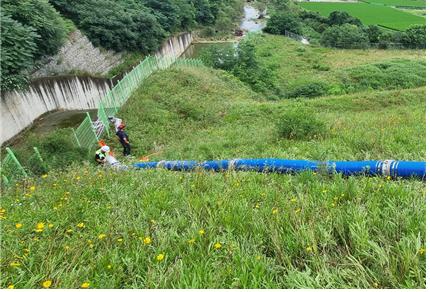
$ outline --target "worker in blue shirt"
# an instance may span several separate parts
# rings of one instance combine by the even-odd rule
[[[124,130],[125,126],[126,125],[122,124],[120,126],[119,124],[118,130],[116,133],[117,137],[118,135],[119,140],[123,147],[124,148],[123,151],[124,156],[129,156],[131,151],[131,148],[128,136],[126,132]]]

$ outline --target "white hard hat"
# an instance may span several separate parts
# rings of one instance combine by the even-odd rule
[[[101,149],[103,152],[109,152],[110,151],[110,147],[106,145],[104,146],[102,146]]]

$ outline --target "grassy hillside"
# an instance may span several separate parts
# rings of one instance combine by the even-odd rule
[[[161,170],[116,172],[85,165],[71,165],[67,170],[51,172],[46,176],[19,183],[1,197],[1,287],[36,288],[50,284],[52,288],[154,288],[312,288],[352,288],[425,287],[425,183],[417,180],[395,180],[380,178],[328,176],[309,172],[296,175],[263,174],[246,172],[211,173],[207,172],[182,173]],[[200,69],[168,70],[154,74],[142,84],[120,112],[120,116],[125,119],[135,157],[162,150],[154,159],[207,159],[249,157],[278,157],[302,159],[396,159],[423,160],[425,156],[425,87],[369,90],[310,99],[283,99],[272,101],[255,93],[231,75],[221,71],[204,68]],[[394,58],[422,60],[421,52],[413,56],[405,54],[382,55],[378,52],[368,51],[363,59],[348,52],[311,49],[331,68],[347,69],[367,63],[390,61]],[[289,71],[282,66],[305,66],[307,62],[298,57],[283,61],[277,72]],[[274,42],[271,60],[291,53],[287,45],[278,47]],[[289,138],[283,134],[291,127],[304,136]],[[109,142],[119,156],[121,148],[113,137]],[[259,62],[270,63],[270,58],[259,55]],[[279,82],[288,78],[278,73]]]
[[[312,83],[323,84],[326,88],[327,93],[337,94],[355,92],[372,89],[387,89],[425,86],[425,51],[421,50],[336,50],[315,46],[303,45],[288,38],[264,34],[253,38],[259,62],[265,67],[274,72],[277,79],[277,85],[285,96],[305,85]]]

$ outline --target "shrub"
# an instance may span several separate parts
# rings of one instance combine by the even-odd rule
[[[231,45],[226,46],[211,46],[206,49],[202,52],[200,57],[205,64],[206,65],[215,68],[230,71],[233,69],[237,62],[237,54],[236,49]]]
[[[326,126],[323,122],[317,119],[313,113],[309,111],[304,108],[299,107],[288,111],[281,115],[280,119],[277,121],[276,126],[278,133],[281,138],[300,140],[311,139],[319,137],[323,137],[327,131]]]
[[[202,55],[202,58],[205,64],[212,67],[230,72],[237,77],[243,82],[249,85],[254,91],[269,94],[270,91],[278,91],[275,82],[276,77],[272,70],[262,66],[257,62],[255,48],[252,37],[249,37],[242,39],[237,48],[230,46],[222,46],[212,47],[204,51]]]
[[[284,35],[286,30],[293,33],[301,34],[301,26],[300,19],[296,16],[290,13],[283,12],[281,13],[276,13],[272,15],[268,21],[266,26],[264,29],[265,32],[272,34],[280,35]]]
[[[324,95],[327,93],[328,89],[328,85],[325,83],[317,81],[318,82],[311,82],[301,85],[298,86],[292,89],[287,95],[287,97],[293,98],[302,97],[310,98]]]
[[[405,60],[394,60],[389,62],[379,63],[360,66],[346,70],[342,72],[341,80],[345,89],[350,92],[353,91],[369,89],[388,89],[411,88],[425,85],[425,63],[421,61]]]
[[[321,43],[325,46],[337,48],[345,48],[349,49],[368,48],[369,46],[369,41],[368,37],[366,33],[362,28],[355,25],[349,24],[344,24],[339,26],[337,25],[331,27],[325,30],[321,37]]]

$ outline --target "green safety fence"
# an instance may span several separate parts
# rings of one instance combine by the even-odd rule
[[[107,93],[101,101],[97,110],[97,120],[93,121],[88,113],[77,129],[73,129],[73,138],[79,147],[89,149],[98,143],[101,137],[106,132],[109,137],[109,123],[108,117],[116,114],[131,95],[134,90],[138,88],[142,81],[149,77],[154,72],[160,70],[164,70],[171,67],[179,68],[188,67],[199,67],[204,66],[202,60],[192,59],[179,59],[172,57],[166,57],[148,56],[128,73],[110,90]],[[0,171],[3,183],[7,185],[16,180],[26,178],[32,175],[48,172],[48,168],[39,151],[35,146],[33,149],[34,153],[24,160],[28,165],[21,163],[10,147],[5,147],[6,154],[0,165]]]
[[[2,161],[1,166],[1,174],[3,183],[7,185],[11,183],[12,180],[29,177],[26,171],[19,161],[16,157],[12,150],[8,147],[5,148],[6,152],[6,155]]]
[[[122,78],[113,88],[109,90],[99,104],[97,111],[97,120],[93,122],[88,113],[86,117],[82,122],[77,129],[73,129],[73,138],[79,147],[90,148],[94,146],[106,131],[108,138],[111,134],[105,129],[109,129],[109,116],[115,116],[122,106],[128,99],[135,89],[139,87],[140,83],[156,71],[160,70],[164,70],[172,66],[176,68],[187,67],[199,67],[204,66],[202,60],[192,59],[178,59],[174,57],[166,56],[168,57],[148,56]]]
[[[27,165],[23,165],[16,156],[10,147],[5,147],[6,154],[3,160],[2,159],[0,170],[3,184],[8,185],[12,182],[16,180],[22,179],[34,174],[39,173],[45,173],[48,169],[37,147],[33,147],[33,154],[26,159]]]

